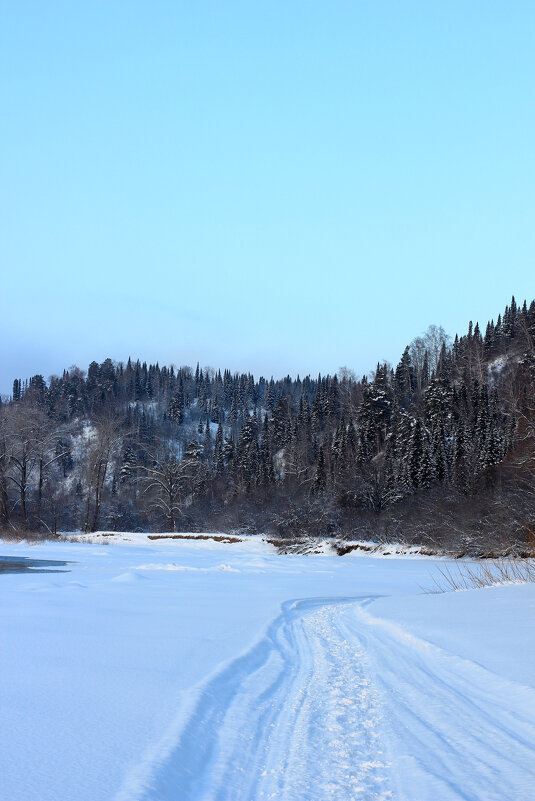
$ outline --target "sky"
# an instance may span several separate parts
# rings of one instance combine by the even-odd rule
[[[10,393],[14,377],[57,374],[74,363],[85,369],[91,360],[139,358],[153,363],[207,365],[275,377],[335,372],[341,365],[365,374],[381,359],[396,363],[405,346],[433,322],[451,334],[464,332],[470,319],[483,325],[511,300],[535,297],[535,3],[514,1],[314,0],[116,1],[0,1],[0,392]]]

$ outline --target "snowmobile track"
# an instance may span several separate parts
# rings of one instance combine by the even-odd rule
[[[127,778],[115,801],[328,801],[378,800],[425,801],[464,799],[532,801],[535,797],[535,693],[529,688],[512,683],[480,667],[405,633],[394,625],[371,617],[366,608],[374,598],[326,598],[289,601],[263,637],[252,649],[231,662],[200,687],[179,714],[174,726]]]

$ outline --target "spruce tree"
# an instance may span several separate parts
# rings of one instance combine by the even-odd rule
[[[325,490],[326,484],[326,467],[325,463],[324,450],[323,446],[320,446],[318,456],[316,467],[316,471],[314,481],[314,489],[316,493],[320,493]]]
[[[179,383],[179,387],[173,396],[168,407],[168,415],[170,419],[178,425],[181,425],[184,421],[184,387],[182,377]]]

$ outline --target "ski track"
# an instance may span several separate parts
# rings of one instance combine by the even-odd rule
[[[127,778],[115,801],[339,801],[396,799],[400,801],[535,801],[535,691],[500,677],[479,666],[405,633],[395,625],[373,618],[365,609],[374,598],[302,600],[287,602],[260,642],[199,687],[188,708],[184,708],[164,739],[151,750]]]

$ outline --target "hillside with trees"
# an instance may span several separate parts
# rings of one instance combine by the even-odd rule
[[[535,548],[535,303],[518,305],[513,298],[502,314],[483,329],[470,323],[466,333],[451,340],[440,327],[432,326],[403,350],[398,365],[378,364],[372,376],[359,378],[344,367],[335,375],[275,380],[200,367],[162,367],[137,361],[91,363],[86,372],[74,366],[46,382],[41,375],[14,381],[12,396],[0,405],[0,528],[7,531],[41,532],[115,530],[184,531],[221,530],[261,531],[285,541],[307,536],[415,543],[462,553],[532,553]]]

